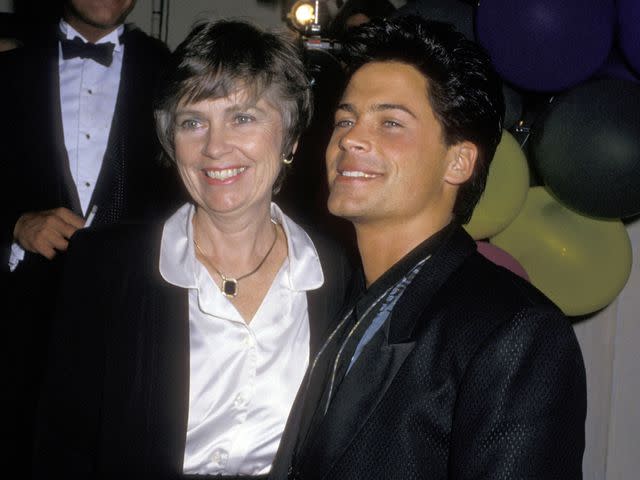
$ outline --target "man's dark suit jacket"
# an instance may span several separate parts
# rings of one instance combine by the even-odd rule
[[[83,231],[75,234],[65,267],[64,288],[69,294],[63,297],[54,338],[50,375],[45,383],[35,461],[37,479],[58,473],[62,478],[178,478],[182,469],[188,417],[189,383],[189,345],[188,290],[167,283],[158,272],[161,229],[156,227],[115,226],[99,231]],[[349,263],[332,242],[313,236],[313,240],[320,257],[325,279],[323,287],[307,293],[310,328],[310,351],[313,356],[323,342],[342,303],[351,273]],[[212,373],[225,365],[211,365]]]
[[[0,119],[1,158],[5,182],[3,187],[0,231],[2,246],[1,269],[6,268],[14,227],[19,217],[27,212],[65,207],[82,216],[79,198],[70,171],[64,139],[60,102],[58,34],[56,25],[42,45],[19,48],[0,55],[0,101],[2,108]],[[125,47],[119,89],[106,152],[90,205],[99,205],[93,225],[110,224],[123,221],[165,217],[168,208],[179,204],[175,197],[178,183],[170,168],[161,168],[158,160],[160,149],[155,133],[152,104],[154,86],[169,56],[168,47],[135,28],[127,26],[121,38]],[[37,255],[28,253],[17,270],[28,267]]]
[[[52,262],[37,254],[27,252],[15,271],[8,273],[8,260],[15,222],[23,213],[65,207],[82,215],[77,191],[71,176],[64,140],[60,103],[58,59],[58,33],[56,24],[38,46],[23,47],[0,55],[0,158],[3,174],[3,185],[0,191],[0,274],[6,299],[2,307],[4,339],[9,339],[4,349],[7,386],[6,400],[12,413],[7,430],[15,432],[13,445],[17,451],[8,457],[26,455],[17,464],[28,462],[32,414],[38,392],[61,266],[65,254],[58,254]],[[152,111],[153,86],[169,55],[168,49],[160,42],[133,28],[126,27],[121,39],[125,46],[120,85],[106,152],[91,202],[99,206],[93,226],[165,216],[173,205],[179,205],[179,180],[173,170],[159,166],[159,145],[155,135]]]
[[[293,459],[280,455],[269,478],[333,479],[348,480],[375,479],[579,479],[581,474],[586,406],[585,373],[580,349],[569,322],[549,300],[523,279],[483,258],[476,250],[475,242],[458,226],[449,237],[434,253],[402,295],[384,326],[372,339],[335,392],[325,414],[320,400],[342,333],[337,331],[319,355],[302,405],[300,394],[291,417],[291,431],[286,430],[281,446],[284,452],[294,451]]]

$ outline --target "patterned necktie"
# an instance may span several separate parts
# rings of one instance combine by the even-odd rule
[[[73,40],[63,39],[61,41],[62,51],[64,59],[77,58],[89,58],[106,67],[111,65],[113,58],[113,50],[115,46],[114,44],[110,42],[97,44],[85,42],[79,37],[76,36]]]

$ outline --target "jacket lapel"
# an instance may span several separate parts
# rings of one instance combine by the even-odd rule
[[[424,265],[405,292],[394,309],[391,317],[391,321],[387,323],[388,338],[390,343],[402,342],[416,337],[416,329],[423,327],[416,323],[442,286],[457,269],[468,256],[476,250],[475,241],[460,227],[456,227],[447,240],[443,244]]]
[[[131,87],[137,83],[133,78],[135,70],[133,63],[135,47],[132,42],[125,45],[124,54],[120,78],[120,83],[110,129],[108,141],[98,179],[89,206],[98,205],[99,207],[93,224],[114,223],[119,221],[123,214],[126,201],[125,197],[126,165],[127,148],[126,121],[132,113],[130,109]]]
[[[71,174],[67,152],[64,139],[60,92],[60,81],[58,60],[59,54],[57,36],[53,36],[55,40],[50,43],[44,53],[43,62],[33,62],[37,68],[43,68],[44,70],[30,77],[46,83],[41,90],[47,96],[42,102],[36,102],[36,108],[49,107],[48,116],[51,128],[43,130],[50,132],[50,144],[54,153],[52,159],[55,172],[51,177],[60,187],[59,196],[59,205],[66,206],[79,215],[83,215],[76,186]]]
[[[302,461],[305,465],[313,467],[313,472],[304,472],[303,478],[322,478],[342,455],[354,438],[365,424],[385,394],[400,368],[415,346],[414,342],[401,343],[393,345],[388,345],[381,331],[372,339],[339,387],[326,413],[315,430],[312,428]],[[322,415],[325,405],[320,405],[315,415]]]
[[[318,363],[316,359],[323,359],[328,356],[325,351],[327,345],[322,346],[327,336],[327,331],[333,319],[329,311],[327,302],[333,300],[327,298],[326,285],[320,289],[307,292],[310,332],[310,355],[311,363],[303,379],[295,402],[290,413],[270,477],[275,479],[285,476],[286,470],[291,462],[294,447],[298,444],[305,434],[313,417],[315,407],[319,402],[319,397],[322,393],[321,384],[309,384],[309,376],[319,368],[323,369],[327,366],[321,362]],[[321,355],[318,353],[323,349]]]
[[[301,455],[298,460],[303,469],[301,478],[323,478],[340,458],[366,423],[382,399],[407,358],[414,348],[418,330],[421,326],[417,321],[430,304],[434,296],[446,280],[475,248],[475,242],[460,228],[456,228],[445,242],[424,265],[396,305],[389,320],[385,325],[371,340],[338,388],[325,415],[323,415],[324,405],[317,405],[323,389],[327,388],[327,373],[342,340],[343,335],[336,335],[328,346],[323,368],[315,372],[308,392],[313,392],[314,386],[321,393],[309,394],[305,401],[305,411],[315,410],[315,417],[311,422],[306,441],[299,443]],[[317,388],[319,382],[323,388]]]
[[[314,388],[317,384],[309,385],[309,377],[316,359],[334,325],[338,320],[342,301],[345,297],[348,281],[351,276],[351,268],[347,266],[346,260],[332,251],[333,247],[326,244],[322,239],[314,238],[314,243],[319,253],[325,278],[325,282],[321,288],[307,292],[307,307],[309,316],[310,336],[310,366],[303,379],[288,419],[269,478],[278,479],[286,478],[288,469],[292,462],[292,457],[294,449],[307,430],[313,415],[313,410],[318,402],[315,401],[316,395],[322,393],[322,389]],[[311,396],[314,400],[304,401]],[[319,355],[322,360],[326,355]]]

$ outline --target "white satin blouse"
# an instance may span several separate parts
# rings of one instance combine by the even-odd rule
[[[183,472],[193,474],[255,475],[268,473],[278,447],[288,415],[308,364],[310,339],[306,292],[321,287],[324,279],[317,251],[308,235],[272,202],[271,215],[283,228],[287,238],[289,255],[276,276],[262,304],[248,326],[231,302],[224,296],[203,265],[195,259],[192,218],[196,208],[190,204],[184,205],[165,223],[160,253],[160,272],[167,282],[189,290],[190,364],[189,409]]]

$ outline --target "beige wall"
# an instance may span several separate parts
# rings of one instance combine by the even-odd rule
[[[165,0],[165,15],[168,7],[169,19],[167,42],[170,48],[174,49],[187,34],[194,22],[206,18],[244,18],[266,27],[278,27],[283,25],[280,18],[280,7],[275,5],[271,6],[258,3],[254,0]],[[153,9],[161,4],[160,0],[138,0],[127,21],[133,22],[145,31],[151,33],[154,27],[153,20],[159,17],[152,15]],[[0,12],[13,12],[13,0],[0,0]]]
[[[192,26],[196,21],[208,18],[244,18],[266,27],[279,27],[283,25],[280,18],[280,7],[275,5],[271,6],[259,4],[254,0],[166,0],[165,5],[165,15],[168,7],[169,19],[167,43],[172,50],[184,39]],[[152,13],[154,5],[161,5],[159,0],[138,0],[135,8],[129,17],[129,21],[136,23],[139,27],[148,32],[152,30]]]

